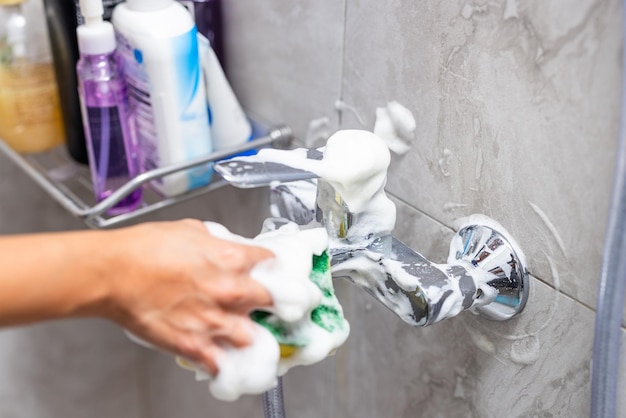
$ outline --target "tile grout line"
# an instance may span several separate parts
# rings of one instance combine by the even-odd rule
[[[425,217],[436,223],[441,226],[451,231],[456,232],[454,228],[437,219],[433,216],[414,206],[408,202],[404,199],[390,192],[386,192],[395,199],[399,201],[410,208],[416,211]]]
[[[343,31],[341,43],[341,51],[339,84],[338,89],[339,91],[338,100],[343,100],[343,83],[345,70],[346,42],[347,26],[348,0],[344,0],[344,8],[343,27]],[[341,109],[336,109],[337,114],[337,118],[338,128],[341,128],[342,124],[342,117],[343,113]]]

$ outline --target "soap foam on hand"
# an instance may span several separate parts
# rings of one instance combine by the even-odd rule
[[[251,270],[251,277],[266,287],[274,302],[273,307],[250,314],[253,320],[252,345],[242,348],[224,346],[215,358],[219,371],[214,378],[185,359],[177,359],[179,365],[195,371],[197,380],[210,380],[209,389],[216,398],[229,401],[236,400],[243,394],[259,394],[275,386],[278,376],[284,375],[292,366],[315,364],[324,359],[345,342],[349,333],[349,326],[343,315],[341,306],[334,295],[330,270],[330,258],[327,251],[328,236],[324,228],[301,229],[296,223],[286,222],[268,222],[269,230],[251,240],[231,233],[222,225],[210,222],[205,223],[210,233],[219,238],[245,244],[267,248],[275,254],[275,258],[261,261]]]

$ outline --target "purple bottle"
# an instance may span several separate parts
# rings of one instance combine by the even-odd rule
[[[85,23],[77,28],[77,34],[80,58],[77,64],[77,72],[82,115],[87,143],[88,154],[95,196],[98,201],[102,200],[133,178],[138,173],[137,148],[132,140],[126,90],[121,66],[115,53],[116,45],[114,30],[112,24],[102,20],[103,9],[101,0],[81,0],[81,9]],[[132,211],[141,204],[142,190],[138,189],[108,210],[108,214],[115,215]]]

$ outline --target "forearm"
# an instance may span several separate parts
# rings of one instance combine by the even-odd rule
[[[170,222],[148,223],[112,231],[89,231],[0,237],[0,326],[18,325],[58,318],[94,316],[107,318],[161,348],[200,364],[212,373],[218,371],[213,355],[225,343],[239,348],[249,343],[252,324],[248,314],[256,308],[272,306],[272,298],[265,288],[250,277],[250,271],[257,263],[272,257],[272,253],[265,249],[221,240],[212,236],[201,221],[185,220]]]
[[[75,316],[103,316],[108,314],[111,277],[114,266],[114,256],[110,253],[107,233],[96,231],[81,231],[49,234],[40,234],[0,237],[0,326],[23,324],[50,319]]]

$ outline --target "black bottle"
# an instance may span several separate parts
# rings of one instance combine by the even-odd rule
[[[44,0],[44,4],[50,41],[61,104],[61,109],[65,128],[68,151],[74,160],[84,164],[88,163],[87,153],[77,88],[76,65],[79,57],[76,34],[77,23],[74,2],[70,0]]]

